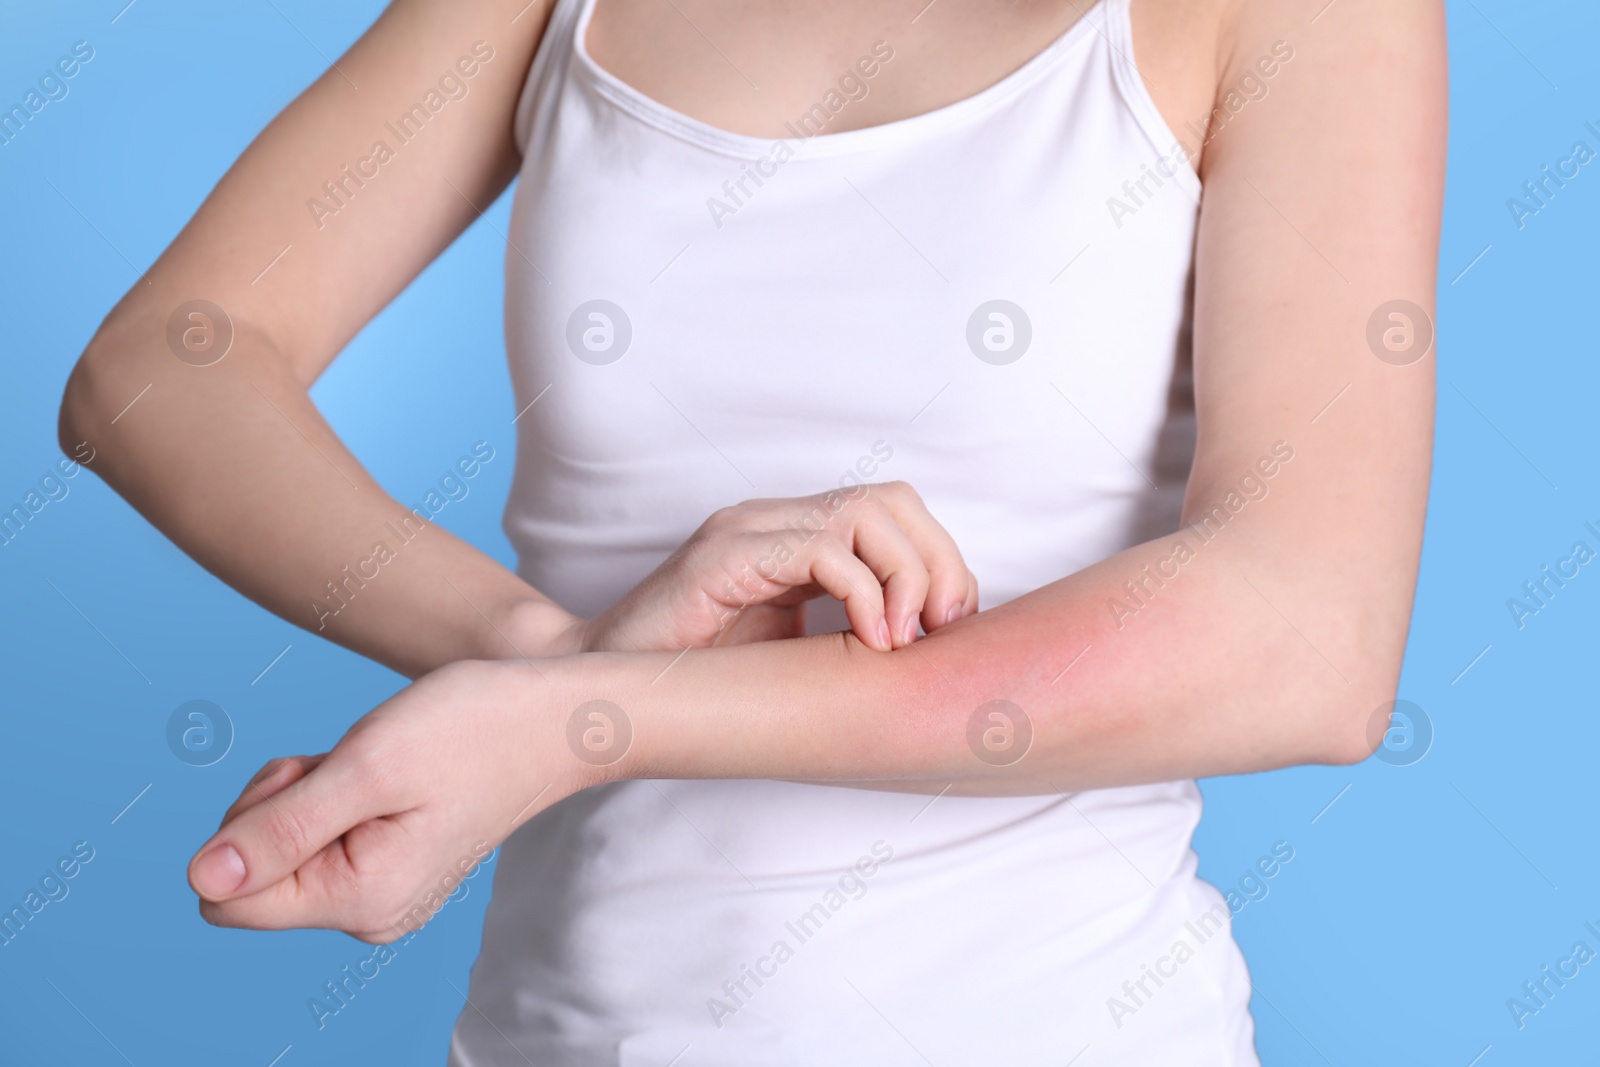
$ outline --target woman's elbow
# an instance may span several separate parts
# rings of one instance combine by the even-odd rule
[[[1327,612],[1318,620],[1316,644],[1297,632],[1281,646],[1275,700],[1287,698],[1301,710],[1296,729],[1308,762],[1346,766],[1364,762],[1392,740],[1390,719],[1396,708],[1412,610],[1410,584],[1397,568],[1392,588],[1374,590],[1370,588],[1324,589],[1319,596]],[[1395,725],[1404,725],[1403,715]]]
[[[81,448],[88,444],[88,428],[94,421],[90,411],[90,399],[91,387],[87,382],[90,372],[86,364],[90,354],[86,350],[75,365],[66,382],[59,408],[57,425],[59,446],[67,456],[77,460]]]
[[[151,379],[147,374],[140,383],[133,382],[138,372],[124,352],[102,332],[91,341],[79,358],[65,383],[58,413],[58,443],[63,452],[74,461],[88,465],[96,455],[104,454],[110,429]]]
[[[134,412],[134,407],[149,391],[170,389],[175,383],[173,355],[167,351],[164,320],[154,300],[143,298],[137,302],[126,300],[112,311],[80,355],[65,384],[58,414],[58,442],[65,453],[80,462],[88,462],[81,457],[92,449],[108,457],[136,447],[137,439],[117,432],[129,426],[115,427],[117,423]],[[107,449],[108,437],[118,436],[117,448]]]
[[[1392,726],[1405,724],[1394,719],[1397,714],[1404,715],[1404,703],[1397,709],[1399,677],[1397,670],[1376,677],[1351,680],[1350,685],[1339,687],[1349,691],[1332,696],[1325,716],[1326,728],[1315,746],[1318,754],[1317,762],[1346,766],[1361,763],[1387,746]]]

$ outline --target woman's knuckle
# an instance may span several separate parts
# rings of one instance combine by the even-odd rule
[[[830,533],[822,533],[813,537],[804,547],[802,551],[804,561],[810,566],[814,567],[820,564],[830,564],[836,566],[853,558],[854,554],[841,539]]]
[[[402,739],[354,747],[348,754],[342,754],[342,773],[349,779],[351,786],[380,805],[403,802],[408,783],[416,780],[407,773],[409,768],[431,766],[426,745],[419,740]]]
[[[267,761],[252,777],[246,785],[256,785],[268,779],[282,767],[289,759],[285,757],[279,757]]]
[[[267,846],[277,854],[287,856],[298,854],[306,845],[308,838],[297,816],[291,810],[274,804],[264,819],[261,829]]]
[[[918,491],[908,482],[901,480],[897,480],[885,483],[889,497],[902,503],[924,508],[924,502]]]
[[[725,506],[713,512],[708,521],[715,529],[734,531],[744,528],[750,520],[762,507],[764,502],[760,500],[747,500],[734,505]]]

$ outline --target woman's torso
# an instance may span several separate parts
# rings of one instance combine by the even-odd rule
[[[775,139],[734,134],[670,109],[609,73],[579,44],[591,5],[559,0],[516,117],[525,159],[508,237],[507,336],[517,397],[518,469],[506,520],[524,578],[575,612],[594,613],[618,599],[717,508],[756,496],[797,496],[858,482],[907,480],[956,539],[992,607],[1175,526],[1194,436],[1187,375],[1190,275],[1199,183],[1189,165],[1160,167],[1175,143],[1134,67],[1126,0],[1105,0],[1001,81],[930,112],[887,124],[857,121],[879,82],[907,58],[887,35],[863,41]],[[679,1064],[1064,1062],[1089,1045],[1095,1062],[1252,1063],[1244,965],[1228,936],[1196,938],[1227,923],[1220,896],[1195,878],[1189,839],[1200,809],[1192,782],[1021,799],[930,797],[773,782],[633,782],[580,794],[532,820],[505,844],[471,996],[454,1042],[460,1063]],[[1191,950],[1162,985],[1145,977],[1182,940]],[[843,626],[838,614],[820,611],[812,628]]]

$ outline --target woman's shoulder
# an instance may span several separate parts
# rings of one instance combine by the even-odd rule
[[[1382,85],[1382,77],[1357,77],[1377,51],[1390,51],[1402,62],[1407,52],[1430,55],[1442,48],[1443,0],[1128,0],[1138,67],[1153,100],[1172,129],[1209,129],[1214,134],[1232,116],[1257,100],[1264,99],[1291,66],[1302,91],[1333,94],[1355,102]],[[1294,64],[1295,57],[1305,52],[1318,53],[1325,62]]]
[[[1202,128],[1213,107],[1221,77],[1234,11],[1243,0],[1127,0],[1136,62],[1151,97],[1170,129]]]

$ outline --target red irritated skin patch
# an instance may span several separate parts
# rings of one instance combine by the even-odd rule
[[[1276,536],[1268,508],[1260,504],[1224,534],[1198,548],[1179,573],[1150,595],[1132,623],[1107,607],[1128,594],[1124,585],[1170,558],[1182,533],[1135,547],[997,608],[971,616],[894,653],[876,653],[845,634],[693,652],[654,683],[672,656],[591,658],[563,676],[576,694],[614,699],[634,719],[634,749],[615,769],[623,777],[749,777],[926,783],[929,790],[985,795],[1042,793],[1250,771],[1299,763],[1337,761],[1360,744],[1365,711],[1382,702],[1386,665],[1338,673],[1258,594],[1245,574],[1281,593],[1282,586],[1259,542]],[[1002,759],[986,746],[1021,734],[1028,744],[1014,760]]]

